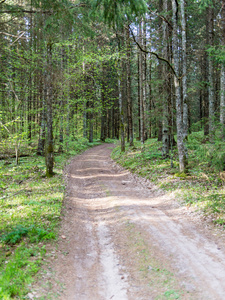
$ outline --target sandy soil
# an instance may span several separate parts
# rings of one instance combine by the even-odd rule
[[[175,299],[199,299],[208,300],[225,299],[225,264],[224,237],[218,235],[198,217],[193,214],[186,208],[181,207],[176,201],[156,188],[149,182],[136,177],[120,167],[111,160],[110,155],[113,145],[105,144],[93,148],[72,160],[66,171],[68,184],[62,220],[60,239],[57,250],[53,252],[52,267],[50,274],[51,285],[48,285],[48,292],[54,295],[52,299],[69,300],[128,300]]]

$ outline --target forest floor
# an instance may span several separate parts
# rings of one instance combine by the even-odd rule
[[[42,277],[29,298],[71,300],[111,300],[192,299],[196,300],[201,299],[208,300],[224,299],[225,291],[225,239],[223,233],[207,223],[202,221],[201,217],[190,208],[182,206],[173,198],[156,187],[149,181],[139,178],[116,164],[110,157],[111,152],[114,145],[104,144],[93,148],[74,158],[66,168],[67,188],[61,222],[60,237],[56,248],[52,249],[52,254],[48,262],[49,268],[42,271]]]

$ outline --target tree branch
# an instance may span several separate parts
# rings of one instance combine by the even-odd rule
[[[4,35],[13,37],[18,38],[27,39],[31,39],[29,37],[25,38],[27,37],[23,37],[20,35],[18,36],[4,32],[0,32],[0,34],[3,34]],[[23,32],[23,34],[24,34],[24,33]]]
[[[0,121],[0,125],[4,127],[9,134],[10,132],[6,126]]]
[[[51,10],[44,11],[40,10],[31,10],[20,9],[16,10],[10,10],[0,11],[0,13],[9,13],[7,14],[16,13],[30,13],[28,14],[37,13],[42,13],[46,14],[53,13],[53,11]]]
[[[175,76],[179,79],[173,67],[168,60],[164,58],[159,56],[157,53],[150,51],[144,50],[136,40],[136,39],[131,28],[130,29],[130,25],[129,27],[130,31],[132,35],[134,41],[140,50],[145,53],[151,54],[156,56],[158,60],[160,60],[166,62],[172,71]]]
[[[15,43],[21,38],[22,38],[22,37],[25,33],[26,32],[22,32],[16,39],[13,43],[10,44],[10,47]]]
[[[72,8],[82,7],[86,7],[89,6],[85,3],[78,3],[80,4],[75,4],[70,7]]]
[[[40,10],[32,10],[34,9],[30,10],[23,9],[18,8],[17,10],[8,10],[0,11],[0,13],[9,13],[7,14],[14,13],[27,13],[31,14],[35,13],[52,14],[53,12],[52,8],[51,10],[44,10],[46,11]],[[78,3],[80,4],[73,5],[69,7],[69,9],[83,7],[87,7],[87,4],[83,3]],[[3,2],[0,2],[0,4],[4,2],[5,1],[7,0],[3,0]]]
[[[171,30],[173,30],[173,26],[172,25],[164,16],[160,15],[155,12],[153,12],[152,9],[151,11],[149,7],[149,11],[154,14],[160,18],[166,23],[167,23]]]

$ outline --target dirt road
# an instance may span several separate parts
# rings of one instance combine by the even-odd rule
[[[190,299],[201,299],[208,300],[225,299],[225,255],[222,241],[210,234],[210,230],[204,228],[204,224],[193,221],[189,214],[173,200],[155,188],[148,181],[144,182],[117,166],[110,158],[113,145],[104,144],[91,149],[74,159],[67,168],[68,185],[63,216],[60,241],[53,267],[54,271],[54,282],[51,288],[57,293],[61,289],[57,299],[66,300],[111,300]]]

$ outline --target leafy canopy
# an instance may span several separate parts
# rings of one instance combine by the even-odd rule
[[[126,19],[129,20],[133,18],[135,16],[140,16],[144,14],[147,10],[147,5],[145,1],[143,0],[91,0],[91,2],[93,9],[97,9],[102,8],[103,10],[103,15],[106,23],[107,23],[114,26],[116,25],[120,25],[124,20],[124,16],[126,16]]]

